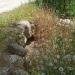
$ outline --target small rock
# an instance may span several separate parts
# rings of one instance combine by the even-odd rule
[[[10,40],[7,46],[7,49],[6,49],[8,53],[13,54],[14,54],[24,57],[27,53],[28,50],[19,45],[15,42],[14,42],[11,40]]]
[[[68,54],[67,56],[66,54],[63,58],[63,60],[68,61],[70,61],[68,62],[72,61],[72,55]]]
[[[16,66],[20,66],[18,67],[22,66],[24,61],[23,60],[20,56],[16,55],[9,55],[9,60],[10,64],[14,64]]]

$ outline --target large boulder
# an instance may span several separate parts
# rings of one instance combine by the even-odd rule
[[[17,42],[21,45],[25,47],[27,42],[34,34],[35,25],[31,22],[27,20],[19,20],[21,21],[17,21],[12,24],[12,27],[17,28],[19,29],[21,33],[20,34],[18,37]]]
[[[28,50],[19,45],[14,41],[13,40],[9,40],[7,46],[6,50],[7,50],[8,53],[18,55],[24,57],[27,53]]]

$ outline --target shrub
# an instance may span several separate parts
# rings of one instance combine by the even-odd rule
[[[52,8],[54,8],[52,9],[56,11],[57,14],[58,12],[58,15],[64,14],[65,17],[68,17],[66,16],[70,17],[75,16],[74,14],[75,12],[74,10],[75,6],[75,1],[73,0],[60,0],[62,1],[58,0],[36,0],[36,4],[38,4],[40,6],[46,6]]]
[[[38,11],[33,13],[34,19],[34,24],[36,25],[35,36],[35,40],[34,44],[35,42],[34,48],[32,53],[28,58],[29,62],[31,66],[31,68],[27,71],[32,75],[73,75],[75,74],[74,72],[75,68],[74,63],[75,62],[74,59],[74,51],[71,42],[75,40],[72,39],[72,34],[74,31],[72,28],[72,26],[66,26],[61,24],[61,25],[58,24],[58,20],[56,16],[54,16],[54,13],[52,11],[48,10],[44,11],[46,10],[41,9],[39,10]]]

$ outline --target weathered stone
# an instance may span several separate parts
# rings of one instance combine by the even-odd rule
[[[26,70],[20,69],[16,69],[18,70],[15,70],[16,75],[29,75],[28,72],[24,71]]]
[[[26,55],[28,50],[19,45],[15,42],[14,42],[11,40],[10,40],[7,46],[7,50],[6,48],[7,52],[9,52],[10,54],[14,54],[24,57]]]
[[[9,68],[6,73],[6,75],[16,75],[16,74],[13,68]]]
[[[14,64],[16,66],[22,67],[24,60],[23,62],[23,58],[17,55],[9,55],[9,62],[10,64]]]
[[[0,53],[0,67],[3,67],[9,65],[9,56],[8,55],[4,53]]]
[[[0,67],[0,75],[7,75],[6,72],[7,74],[8,67]]]
[[[71,62],[72,60],[72,55],[68,54],[69,55],[65,55],[63,58],[64,62],[65,61]]]
[[[16,21],[15,24],[14,22],[12,26],[15,28],[17,28],[22,31],[20,31],[21,33],[18,37],[17,42],[21,45],[25,47],[27,42],[34,34],[34,29],[35,27],[33,23],[27,20],[19,20],[21,21]]]

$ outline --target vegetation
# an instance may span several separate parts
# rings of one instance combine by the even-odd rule
[[[52,8],[59,14],[57,15],[64,14],[66,16],[75,16],[74,13],[75,15],[75,9],[74,11],[75,7],[75,1],[73,0],[60,0],[62,1],[58,0],[36,0],[36,4],[38,4],[40,6],[46,6],[47,8],[47,6]]]
[[[28,69],[28,72],[32,75],[74,75],[75,73],[75,65],[74,67],[75,59],[74,61],[75,57],[74,59],[75,51],[74,52],[75,48],[75,40],[74,42],[75,35],[74,33],[75,31],[72,26],[73,25],[67,26],[66,26],[63,24],[59,25],[58,21],[57,19],[56,21],[57,17],[53,15],[55,14],[49,10],[45,10],[41,9],[43,10],[38,10],[36,13],[35,11],[33,15],[34,17],[34,22],[36,25],[36,30],[35,35],[36,39],[34,47],[36,48],[36,52],[35,50],[34,53],[31,54],[28,59],[31,64],[30,63],[31,68]]]
[[[29,61],[24,65],[25,69],[28,73],[30,75],[75,75],[75,28],[74,24],[75,20],[71,22],[73,22],[73,23],[68,25],[68,26],[63,23],[59,24],[59,20],[60,20],[54,13],[54,12],[49,9],[45,8],[45,11],[43,8],[41,9],[36,6],[32,4],[28,4],[30,5],[23,5],[23,6],[19,8],[9,12],[10,13],[5,13],[1,14],[0,19],[0,24],[2,31],[1,29],[0,36],[0,41],[2,40],[1,44],[0,45],[0,46],[4,47],[1,45],[5,44],[3,43],[3,39],[4,39],[10,34],[6,32],[8,31],[6,30],[8,30],[6,26],[8,26],[13,22],[16,20],[24,19],[33,20],[35,25],[36,25],[35,34],[35,38],[33,52],[27,56],[27,59],[25,60]],[[37,0],[37,3],[41,5],[42,5],[43,1],[48,1],[46,0]],[[50,1],[54,2],[56,1],[58,2],[57,0],[47,0]],[[2,30],[2,26],[6,27],[5,28],[5,29],[3,28]],[[62,0],[60,1],[59,2],[64,1]],[[54,7],[52,4],[51,7],[52,5],[54,9]],[[62,4],[61,2],[60,6]],[[61,7],[62,9],[64,8],[62,7]],[[26,65],[28,64],[28,66]],[[42,2],[39,2],[40,1]],[[27,69],[26,67],[27,66]]]
[[[4,50],[3,49],[5,45],[5,42],[2,40],[6,40],[5,39],[9,37],[7,36],[11,36],[10,35],[9,31],[11,30],[9,27],[11,24],[17,20],[25,19],[28,20],[32,20],[33,18],[32,13],[38,9],[35,5],[34,3],[32,3],[23,5],[22,6],[15,9],[9,12],[4,13],[0,14],[0,50]]]
[[[9,12],[0,14],[0,27],[7,26],[13,22],[17,20],[26,19],[32,19],[33,17],[32,18],[32,13],[37,9],[35,5],[36,4],[31,3],[30,4],[26,4],[21,6],[21,7],[15,9]]]

